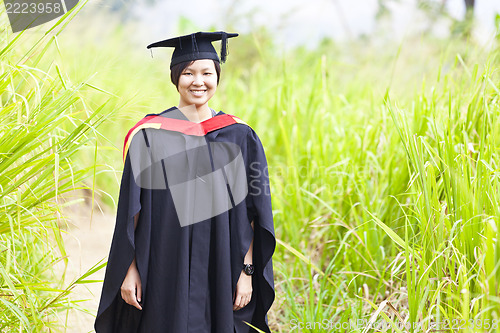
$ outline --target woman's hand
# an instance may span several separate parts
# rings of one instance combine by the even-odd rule
[[[142,311],[142,306],[138,303],[141,302],[142,290],[140,276],[136,264],[135,257],[129,268],[121,287],[121,295],[124,301]]]
[[[252,276],[246,274],[242,271],[238,280],[235,292],[233,296],[233,311],[238,310],[244,307],[250,302],[252,295]]]

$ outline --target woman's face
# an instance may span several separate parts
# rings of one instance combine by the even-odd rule
[[[217,86],[217,74],[213,60],[209,59],[201,59],[195,61],[184,69],[179,78],[178,85],[178,89],[180,96],[180,100],[179,107],[194,105],[198,107],[205,105],[215,93]]]

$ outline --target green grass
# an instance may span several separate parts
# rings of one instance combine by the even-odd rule
[[[65,317],[70,309],[80,309],[79,300],[71,300],[69,296],[75,285],[92,282],[88,277],[105,265],[98,263],[81,276],[68,283],[64,281],[68,261],[62,237],[67,225],[61,209],[84,199],[67,200],[74,189],[92,189],[92,180],[97,174],[97,163],[79,163],[74,156],[84,149],[90,154],[95,153],[97,128],[106,118],[104,105],[94,108],[89,106],[83,93],[86,82],[73,83],[61,68],[59,60],[47,56],[52,52],[58,52],[57,37],[84,3],[82,3],[71,12],[52,23],[45,34],[24,32],[14,35],[10,33],[6,15],[2,10],[0,58],[1,63],[0,84],[0,211],[0,332],[43,332],[63,330]]]
[[[355,42],[345,44],[325,43],[315,50],[298,49],[282,57],[264,32],[231,40],[229,61],[223,66],[221,85],[210,106],[240,116],[254,128],[262,139],[269,160],[278,247],[274,257],[277,297],[269,317],[273,332],[289,332],[293,322],[342,322],[373,319],[395,325],[402,322],[417,323],[427,330],[435,323],[448,319],[450,325],[460,326],[472,320],[499,321],[498,275],[499,159],[499,134],[498,50],[488,51],[468,41],[449,42],[426,36],[409,38],[399,45],[383,45]],[[155,52],[154,59],[138,44],[123,46],[123,40],[132,33],[124,28],[108,34],[108,48],[100,49],[101,69],[113,62],[112,71],[95,78],[97,84],[119,96],[129,104],[114,122],[102,125],[116,150],[105,161],[117,171],[121,168],[120,150],[126,130],[147,113],[160,111],[177,103],[177,93],[169,81],[168,52]],[[115,201],[118,192],[116,177],[102,176],[98,181]],[[69,40],[65,46],[66,57],[71,57],[73,44]],[[303,332],[325,332],[317,326]],[[347,331],[362,332],[365,328],[358,326]],[[127,50],[127,57],[120,56],[120,47]],[[88,56],[95,51],[89,44]]]
[[[499,48],[488,50],[470,41],[446,41],[427,36],[408,37],[400,44],[379,44],[365,40],[346,43],[325,42],[315,50],[297,49],[284,55],[273,46],[268,34],[261,31],[230,40],[230,55],[222,70],[221,85],[210,106],[242,118],[256,130],[265,146],[271,178],[276,233],[278,241],[274,262],[277,297],[268,319],[274,332],[289,332],[298,322],[304,325],[303,332],[325,332],[319,328],[305,328],[306,323],[383,322],[393,325],[388,331],[415,332],[399,328],[402,322],[420,324],[426,332],[436,323],[448,320],[450,325],[463,326],[465,332],[475,332],[500,320],[498,227],[500,214],[499,151]],[[158,50],[152,59],[143,44],[132,42],[135,26],[130,25],[113,29],[94,28],[101,38],[100,44],[92,44],[92,29],[76,41],[70,31],[58,39],[60,49],[47,51],[60,56],[62,69],[78,82],[91,78],[79,91],[94,106],[107,116],[94,141],[74,156],[84,168],[96,163],[107,166],[95,173],[97,199],[116,206],[123,139],[128,129],[146,113],[158,112],[178,103],[178,96],[169,79],[168,65],[170,52]],[[359,325],[350,327],[347,332],[373,331]],[[469,330],[470,320],[476,320]]]

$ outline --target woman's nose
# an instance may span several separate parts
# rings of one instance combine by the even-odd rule
[[[203,77],[200,75],[195,75],[193,79],[194,79],[193,84],[196,85],[203,85],[204,81],[203,82]]]

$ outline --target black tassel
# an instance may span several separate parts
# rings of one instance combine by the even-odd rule
[[[223,32],[222,32],[221,45],[221,61],[223,64],[226,60],[227,54],[227,33]]]

